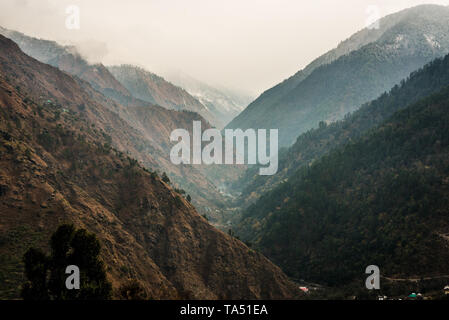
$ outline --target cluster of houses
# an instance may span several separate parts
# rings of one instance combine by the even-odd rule
[[[405,297],[404,300],[426,300],[426,296],[425,298],[421,293],[412,293]],[[446,285],[443,289],[444,294],[449,296],[449,285]],[[379,295],[378,300],[387,300],[390,299],[386,296],[380,296]],[[403,299],[399,299],[399,300],[403,300]]]
[[[430,297],[426,297],[420,293],[416,293],[412,292],[408,296],[401,298],[393,298],[385,296],[378,296],[377,300],[426,300]],[[301,291],[305,294],[306,294],[310,293],[310,289],[315,290],[318,288],[312,288],[304,286],[299,286],[300,291]],[[443,289],[444,294],[448,296],[449,298],[449,285],[446,285]],[[356,300],[357,298],[358,297],[354,296],[349,299],[353,300]]]

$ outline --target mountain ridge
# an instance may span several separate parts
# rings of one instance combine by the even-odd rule
[[[161,77],[156,75],[141,68],[140,78],[146,85],[145,89],[147,92],[143,94],[137,91],[134,85],[132,94],[122,83],[124,79],[117,79],[118,74],[111,74],[111,67],[106,67],[101,63],[97,63],[91,64],[80,54],[75,46],[63,46],[54,41],[39,39],[31,37],[19,32],[0,27],[0,32],[15,41],[23,51],[38,60],[49,64],[89,82],[97,90],[106,96],[116,100],[125,105],[136,103],[132,99],[136,98],[154,105],[158,105],[168,109],[192,111],[200,114],[213,124],[217,123],[217,119],[212,116],[202,104],[183,89],[172,84]],[[149,82],[147,77],[143,77],[142,74],[147,75],[151,75]],[[124,83],[129,85],[129,80]]]
[[[122,152],[128,152],[145,165],[161,172],[167,172],[178,188],[186,190],[193,198],[193,202],[203,214],[207,213],[215,220],[216,210],[220,210],[226,200],[220,192],[215,184],[214,176],[210,175],[211,168],[185,165],[176,166],[172,164],[169,158],[171,144],[169,139],[171,131],[178,128],[184,128],[191,132],[193,120],[201,121],[204,129],[210,126],[202,116],[190,111],[179,111],[168,109],[134,97],[102,64],[91,65],[77,53],[76,49],[71,47],[64,47],[52,41],[38,39],[26,36],[21,33],[0,28],[0,33],[12,34],[28,51],[45,63],[53,60],[54,66],[61,69],[74,77],[90,96],[90,99],[103,106],[117,115],[131,127],[133,132],[124,137],[125,132],[129,132],[130,128],[123,128],[124,124],[109,125],[105,133],[116,132],[119,136],[113,136],[113,141]],[[78,105],[85,105],[84,101],[79,101]],[[104,122],[101,116],[97,121]],[[175,90],[184,92],[181,88]],[[50,86],[57,87],[57,83]],[[93,117],[98,116],[94,112]],[[122,140],[128,142],[123,144]]]
[[[449,55],[441,59],[436,59],[422,68],[411,73],[408,78],[395,85],[391,90],[372,101],[361,106],[357,111],[347,115],[344,119],[309,131],[299,136],[296,141],[291,147],[280,154],[279,163],[279,169],[276,175],[268,177],[257,176],[256,168],[251,168],[245,172],[240,180],[234,183],[233,187],[243,191],[239,200],[243,207],[256,200],[265,192],[275,187],[290,177],[297,170],[312,163],[332,150],[337,148],[358,138],[363,134],[386,119],[394,113],[419,99],[439,90],[449,83],[449,75],[447,71],[449,67]]]
[[[449,49],[448,28],[449,8],[440,6],[429,5],[411,8],[381,19],[379,30],[362,30],[343,42],[335,49],[315,60],[304,69],[280,84],[268,90],[252,103],[226,127],[231,128],[280,128],[280,146],[290,146],[299,134],[317,126],[320,121],[331,122],[340,119],[347,113],[353,111],[361,104],[371,100],[394,85],[413,71],[434,59],[448,53]]]
[[[143,68],[127,64],[117,66],[108,66],[107,68],[118,81],[135,97],[141,100],[156,104],[171,109],[179,111],[184,110],[196,112],[206,119],[210,123],[215,126],[221,126],[221,122],[199,101],[182,88],[174,85],[162,77],[148,71]]]
[[[187,90],[191,95],[195,97],[215,115],[215,117],[221,120],[222,127],[218,127],[221,129],[226,125],[244,109],[252,100],[247,94],[234,92],[234,90],[213,87],[198,80],[180,71],[176,72],[167,73],[167,78],[175,84]]]
[[[119,122],[123,120],[103,106],[89,97],[97,91],[86,92],[90,86],[53,67],[25,55],[13,41],[0,36],[0,188],[0,279],[0,293],[2,297],[17,298],[23,277],[22,255],[29,246],[45,249],[50,234],[59,224],[69,222],[95,233],[103,244],[102,258],[106,263],[108,276],[115,289],[130,279],[136,279],[152,299],[218,299],[297,298],[296,286],[275,266],[266,258],[246,247],[243,243],[211,226],[180,193],[159,178],[155,172],[144,168],[138,162],[110,145],[110,140],[94,117],[116,117]],[[82,102],[88,104],[80,108]]]
[[[449,274],[447,240],[441,236],[449,232],[447,221],[449,190],[447,186],[449,141],[447,110],[449,106],[449,85],[441,90],[393,114],[389,119],[353,141],[323,156],[310,165],[300,168],[285,182],[266,194],[246,211],[236,232],[245,240],[251,241],[285,270],[289,275],[332,285],[344,285],[356,280],[368,265],[374,264],[380,267],[384,276],[421,276]]]

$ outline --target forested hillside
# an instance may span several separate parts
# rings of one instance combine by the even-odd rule
[[[449,232],[448,214],[449,200],[449,87],[393,115],[391,119],[362,137],[326,155],[309,166],[302,167],[286,182],[265,195],[246,211],[238,232],[241,237],[252,242],[276,262],[289,274],[296,277],[334,285],[340,285],[350,282],[363,273],[366,266],[373,264],[380,267],[384,276],[419,276],[449,274],[449,256],[447,236]]]
[[[383,94],[375,100],[364,105],[358,110],[346,116],[343,120],[337,121],[328,125],[323,122],[319,127],[300,135],[294,145],[280,154],[278,174],[271,176],[259,176],[255,167],[249,169],[233,187],[243,190],[239,200],[239,205],[244,207],[255,201],[264,193],[272,189],[289,177],[300,168],[309,164],[332,150],[350,142],[359,137],[375,126],[380,124],[397,111],[422,98],[440,90],[449,83],[449,55],[435,60],[421,69],[411,73],[409,77],[393,87],[389,92]]]

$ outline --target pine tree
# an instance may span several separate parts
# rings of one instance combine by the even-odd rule
[[[84,228],[76,230],[74,226],[66,224],[60,226],[52,236],[50,242],[51,252],[49,257],[39,249],[31,248],[24,254],[25,271],[25,275],[28,280],[23,286],[21,294],[23,299],[28,300],[102,300],[111,298],[112,288],[111,283],[107,280],[104,265],[99,258],[101,246],[99,241],[95,235],[87,232]],[[65,272],[68,265],[74,265],[78,267],[80,271],[80,289],[67,289],[65,283],[68,276]]]

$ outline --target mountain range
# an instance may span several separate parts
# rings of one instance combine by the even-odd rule
[[[220,129],[236,116],[242,109],[248,105],[251,99],[245,95],[236,93],[230,90],[217,89],[185,75],[171,73],[171,79],[176,85],[166,80],[162,77],[143,68],[131,65],[109,66],[105,67],[102,63],[89,63],[79,52],[78,48],[74,45],[64,46],[55,42],[26,36],[22,33],[0,27],[0,33],[16,42],[24,52],[40,61],[47,63],[89,82],[98,90],[106,96],[117,99],[125,106],[134,98],[169,109],[180,111],[192,111],[198,113],[212,125]]]
[[[152,299],[168,299],[185,298],[198,299],[227,298],[232,299],[293,298],[298,296],[296,286],[271,262],[236,239],[212,227],[167,179],[161,179],[156,172],[119,150],[125,145],[130,149],[141,141],[138,130],[133,129],[116,113],[101,103],[102,99],[114,106],[114,101],[103,96],[88,83],[32,58],[23,53],[13,41],[0,35],[0,222],[0,294],[2,298],[17,298],[23,278],[23,253],[31,246],[47,250],[47,238],[61,223],[71,223],[95,233],[103,244],[102,257],[107,267],[108,276],[115,289],[130,279],[137,280]]]
[[[169,80],[178,86],[183,88],[196,98],[214,114],[216,118],[220,119],[223,127],[239,114],[253,99],[249,94],[225,88],[217,88],[196,79],[182,72],[178,71],[179,72],[168,72],[166,76]]]
[[[207,114],[211,121],[213,117],[204,106],[184,90],[145,70],[132,66],[111,67],[115,74],[111,73],[109,69],[100,63],[96,64],[91,64],[78,53],[75,47],[69,46],[62,46],[55,42],[30,37],[16,31],[0,28],[0,33],[14,40],[23,51],[41,62],[49,64],[85,82],[80,83],[85,87],[87,82],[91,87],[87,88],[92,99],[108,108],[126,122],[127,129],[122,129],[118,126],[109,126],[107,131],[112,137],[113,142],[120,146],[120,150],[129,154],[134,158],[142,161],[143,165],[168,174],[179,189],[183,189],[192,196],[193,202],[202,213],[206,213],[215,221],[221,217],[221,211],[227,201],[218,188],[219,182],[216,178],[216,172],[222,170],[213,166],[194,166],[185,165],[177,166],[172,164],[169,157],[171,145],[169,138],[172,131],[179,128],[183,128],[191,131],[193,120],[202,121],[204,130],[210,126],[210,122],[199,114]],[[235,177],[242,169],[236,168]],[[131,137],[132,142],[122,143]],[[133,134],[123,137],[131,130]],[[118,134],[116,138],[111,132]],[[193,113],[190,109],[197,111]]]
[[[380,19],[378,29],[366,28],[339,44],[337,48],[316,59],[305,68],[276,86],[264,92],[230,123],[226,128],[256,128],[279,129],[279,142],[281,146],[290,146],[300,134],[318,126],[320,122],[329,123],[343,118],[345,114],[355,110],[362,104],[375,98],[389,89],[413,71],[434,59],[449,53],[449,8],[435,5],[423,5],[404,10]]]
[[[138,67],[130,65],[121,65],[119,66],[111,66],[107,68],[115,78],[135,97],[141,100],[168,108],[180,111],[185,110],[196,112],[208,121],[212,125],[222,127],[222,122],[199,101],[181,88],[174,85],[157,75]]]
[[[447,242],[449,231],[447,220],[449,195],[448,183],[449,121],[448,117],[449,99],[449,55],[429,64],[376,100],[367,104],[343,121],[301,135],[285,160],[295,168],[275,189],[261,195],[259,199],[244,212],[235,232],[244,239],[251,242],[292,276],[335,286],[342,286],[357,280],[367,265],[380,265],[383,277],[394,278],[446,277],[449,273]]]
[[[259,176],[256,167],[249,168],[238,181],[234,183],[233,188],[240,191],[239,206],[246,207],[261,197],[264,193],[273,189],[293,175],[298,169],[306,167],[335,149],[346,145],[380,124],[396,112],[421,99],[449,85],[449,57],[445,55],[444,59],[437,59],[422,68],[411,73],[408,78],[395,85],[388,93],[384,93],[378,98],[361,106],[358,110],[345,116],[343,120],[337,121],[330,124],[323,124],[318,128],[312,129],[298,137],[296,142],[289,148],[283,151],[280,156],[278,174],[271,176]]]
[[[30,37],[18,32],[0,28],[0,298],[18,298],[21,285],[24,281],[22,256],[30,246],[48,251],[48,238],[60,224],[71,223],[96,234],[102,245],[101,257],[117,298],[119,287],[135,280],[151,299],[296,299],[305,297],[298,285],[310,284],[317,289],[307,294],[314,298],[339,290],[342,298],[371,295],[365,291],[365,268],[370,265],[380,266],[383,294],[402,294],[405,287],[426,290],[425,279],[433,281],[432,288],[449,278],[449,112],[449,7],[423,4],[379,19],[378,25],[361,30],[286,80],[263,93],[245,109],[249,98],[232,90],[213,87],[184,74],[165,75],[171,82],[143,68],[129,64],[110,66],[89,63],[75,47]],[[278,172],[271,176],[259,176],[258,166],[174,165],[170,160],[170,133],[177,128],[187,129],[191,137],[193,121],[201,121],[202,130],[212,128],[244,129],[279,128],[280,146]]]

